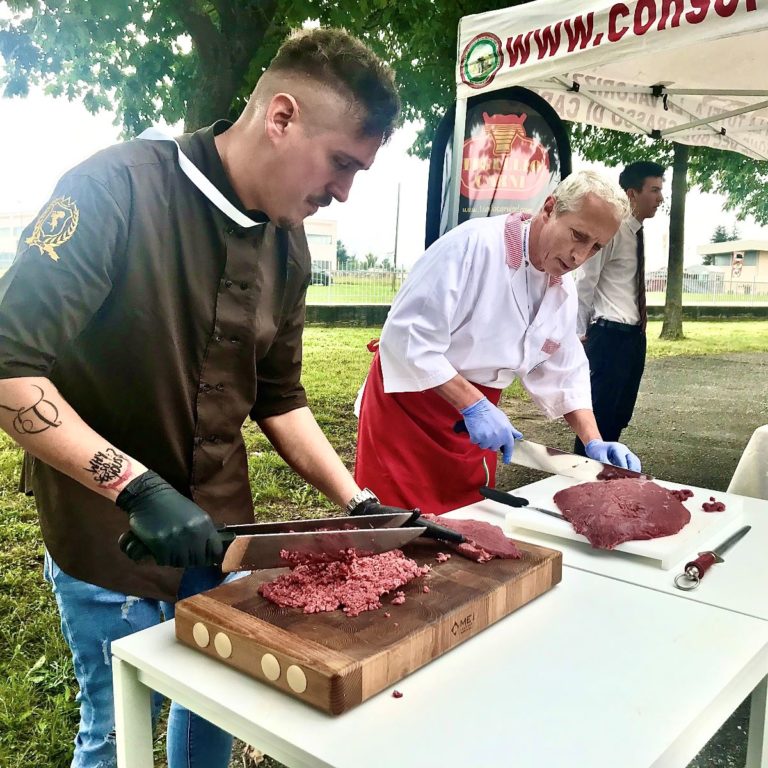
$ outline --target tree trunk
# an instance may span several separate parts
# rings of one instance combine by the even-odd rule
[[[185,132],[193,132],[220,119],[227,119],[230,115],[230,109],[238,88],[237,84],[232,83],[231,71],[224,69],[217,73],[196,77],[196,86],[194,91],[199,97],[189,100],[185,117],[184,126]]]
[[[689,149],[687,145],[674,143],[674,153],[669,235],[669,248],[666,295],[663,324],[660,338],[671,340],[683,339],[682,314],[682,299],[683,277],[685,204],[687,189],[687,176]]]

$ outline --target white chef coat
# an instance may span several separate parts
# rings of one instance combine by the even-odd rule
[[[541,276],[525,257],[516,270],[508,264],[505,230],[507,215],[469,220],[440,238],[419,259],[395,299],[382,332],[379,346],[385,392],[422,391],[443,384],[459,373],[472,382],[502,389],[518,377],[538,407],[551,419],[580,408],[592,409],[588,362],[575,330],[577,298],[570,274],[560,280],[548,278],[537,312],[529,310],[529,290],[534,297],[539,292],[531,288],[531,281],[540,281]],[[533,271],[526,280],[526,269]]]
[[[585,334],[592,319],[600,318],[637,326],[640,322],[637,285],[638,260],[637,255],[637,233],[642,223],[631,215],[623,220],[616,234],[604,248],[575,271],[574,278],[578,294],[578,313],[577,332],[581,337]]]

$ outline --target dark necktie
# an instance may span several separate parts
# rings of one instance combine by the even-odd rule
[[[643,226],[638,229],[636,237],[637,241],[637,300],[640,319],[640,326],[644,332],[647,324],[647,315],[644,266],[644,245]]]

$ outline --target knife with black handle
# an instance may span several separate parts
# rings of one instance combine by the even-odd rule
[[[486,498],[514,508],[522,507],[543,513],[562,520],[565,520],[564,516],[558,512],[530,505],[527,499],[484,485],[479,488],[480,494]]]

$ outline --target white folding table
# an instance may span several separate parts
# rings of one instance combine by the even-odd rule
[[[448,765],[483,766],[514,765],[518,768],[660,768],[685,766],[741,702],[753,691],[747,766],[768,767],[768,740],[766,736],[766,675],[768,671],[768,621],[567,566],[560,585],[396,684],[403,698],[393,699],[391,688],[339,717],[329,716],[175,641],[173,621],[112,643],[119,768],[151,767],[150,689],[157,690],[291,767],[330,766],[337,768],[429,768]]]

